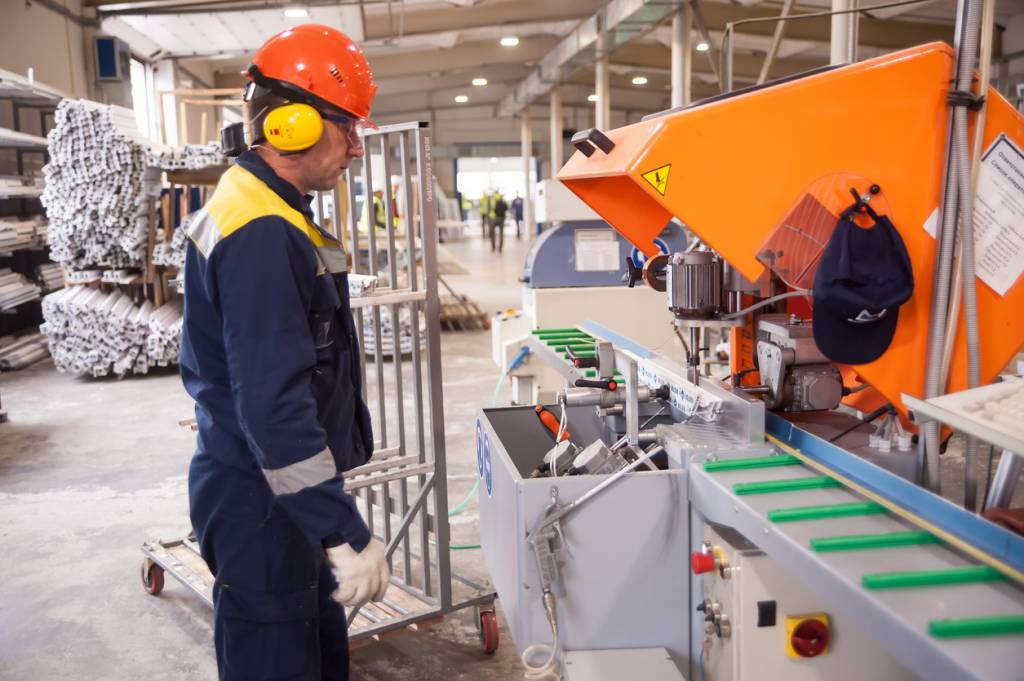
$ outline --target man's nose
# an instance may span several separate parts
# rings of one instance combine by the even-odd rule
[[[360,158],[364,156],[365,152],[363,144],[361,137],[357,143],[350,142],[349,149],[349,155],[355,158]]]

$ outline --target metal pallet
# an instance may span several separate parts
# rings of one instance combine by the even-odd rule
[[[317,196],[314,204],[321,219],[330,214],[333,229],[352,255],[351,273],[376,276],[387,284],[351,301],[362,364],[364,398],[371,411],[377,442],[370,462],[345,473],[346,489],[354,496],[371,531],[385,544],[392,571],[391,586],[384,602],[349,611],[350,640],[355,642],[422,625],[459,609],[474,607],[479,611],[477,622],[484,651],[494,652],[498,645],[498,629],[493,606],[495,591],[452,573],[450,553],[436,243],[437,236],[429,125],[422,121],[367,130],[364,140],[366,154],[361,163],[362,197],[372,197],[373,159],[383,162],[383,177],[401,176],[399,191],[407,213],[396,218],[393,201],[385,201],[386,229],[360,231],[354,170],[347,171],[347,229],[341,230],[340,191],[332,193],[333,212],[326,209],[327,196]],[[212,578],[193,541],[188,539],[144,544],[143,584],[150,593],[159,593],[166,571],[212,606]],[[411,320],[412,348],[420,348],[420,318],[425,320],[425,350],[403,355],[399,343],[393,343],[390,354],[382,350],[382,307],[397,321],[404,307]],[[364,321],[374,332],[369,343],[364,332]],[[455,601],[452,587],[458,582],[462,597]],[[397,157],[398,167],[392,170],[393,155]]]
[[[798,429],[771,415],[768,424],[777,455],[747,459],[722,454],[718,460],[690,463],[691,502],[702,521],[734,528],[838,610],[857,620],[906,667],[925,679],[988,681],[1019,681],[1024,662],[1024,600],[1019,568],[1021,540],[967,512]]]

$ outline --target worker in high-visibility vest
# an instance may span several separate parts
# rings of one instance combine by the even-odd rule
[[[489,236],[490,197],[487,191],[484,191],[481,197],[480,202],[481,227],[484,238],[488,238]]]

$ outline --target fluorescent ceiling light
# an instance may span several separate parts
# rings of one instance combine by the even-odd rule
[[[501,38],[500,43],[502,46],[511,47],[517,46],[519,43],[519,38],[515,36],[507,36]]]
[[[599,96],[596,94],[591,93],[593,94],[589,94],[587,98],[589,102],[596,102],[599,100]]]
[[[486,86],[488,83],[487,79],[482,77],[472,78],[472,86]]]
[[[701,52],[707,52],[710,48],[709,44],[705,41],[701,40],[696,46],[696,51]]]
[[[459,95],[455,96],[454,101],[457,103],[465,103],[469,101],[469,97],[463,94]]]
[[[303,7],[288,7],[284,9],[284,16],[288,18],[305,18],[309,16],[309,13],[307,9]]]
[[[648,82],[648,77],[640,75],[632,77],[632,84],[639,86],[646,85]]]

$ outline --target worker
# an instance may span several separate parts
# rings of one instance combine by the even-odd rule
[[[345,609],[383,598],[390,578],[384,547],[373,536],[343,484],[342,472],[365,463],[374,451],[369,413],[363,401],[357,342],[349,302],[345,256],[340,243],[313,223],[309,193],[333,190],[351,159],[363,156],[360,128],[366,124],[376,87],[364,55],[350,38],[331,27],[303,24],[272,37],[257,52],[247,70],[245,97],[254,140],[222,177],[214,193],[187,231],[181,372],[186,389],[195,400],[199,442],[189,470],[190,515],[202,554],[214,576],[214,636],[220,681],[349,679]]]
[[[489,238],[490,232],[490,196],[488,191],[484,191],[480,200],[480,207],[482,234],[485,238]]]
[[[521,196],[517,194],[515,198],[511,201],[511,206],[516,227],[516,237],[518,240],[521,236],[521,231],[523,227],[523,200]]]
[[[504,228],[508,205],[500,192],[496,192],[492,198],[491,207],[493,214],[493,218],[491,222],[491,247],[493,253],[496,249],[500,254],[503,249]]]
[[[383,189],[377,189],[373,191],[373,202],[374,225],[376,229],[386,229],[386,214],[383,199]]]

